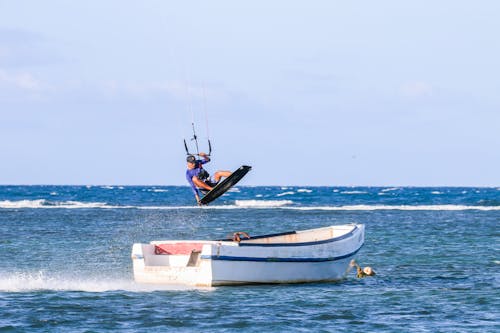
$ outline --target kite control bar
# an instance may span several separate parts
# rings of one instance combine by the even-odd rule
[[[191,139],[191,141],[195,141],[196,153],[197,154],[190,153],[189,150],[186,140],[184,138],[184,144],[187,155],[195,155],[199,156],[199,149],[198,142],[198,138],[195,131],[194,123],[192,123],[193,135],[193,136]],[[207,156],[210,156],[211,154],[212,148],[210,139],[208,139],[209,152],[208,152]]]

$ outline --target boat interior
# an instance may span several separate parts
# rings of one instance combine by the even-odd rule
[[[282,233],[264,235],[247,238],[241,237],[240,245],[251,244],[283,244],[306,243],[326,241],[335,238],[340,237],[353,231],[356,227],[355,225],[344,225],[340,226],[331,226],[322,228],[300,231],[294,231]],[[221,241],[231,241],[231,239],[225,239]]]

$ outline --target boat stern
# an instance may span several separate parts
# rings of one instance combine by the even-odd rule
[[[134,278],[137,283],[160,284],[176,284],[189,285],[203,287],[210,287],[212,278],[211,273],[211,264],[201,258],[201,252],[212,250],[209,244],[185,242],[179,242],[163,244],[154,244],[158,242],[153,242],[153,244],[143,244],[137,243],[132,245],[132,255]],[[166,247],[173,252],[161,251]]]

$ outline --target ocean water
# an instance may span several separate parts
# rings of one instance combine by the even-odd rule
[[[285,332],[500,332],[500,316],[500,188],[308,187],[237,187],[208,207],[197,208],[188,187],[162,186],[0,186],[0,332]],[[366,243],[357,256],[361,266],[372,266],[378,275],[358,280],[353,272],[340,282],[324,283],[201,288],[141,285],[134,282],[130,256],[132,243],[163,239],[221,239],[239,230],[254,235],[303,229],[354,222],[366,224]]]

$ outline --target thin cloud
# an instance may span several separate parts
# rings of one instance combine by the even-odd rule
[[[403,84],[400,88],[400,92],[403,96],[413,98],[428,97],[432,95],[434,90],[431,84],[421,81],[413,81],[415,82],[410,82]]]
[[[6,71],[0,69],[0,84],[9,88],[13,88],[23,90],[25,91],[38,92],[42,91],[44,88],[44,84],[39,80],[34,77],[31,73],[25,72],[13,73],[9,73]]]

